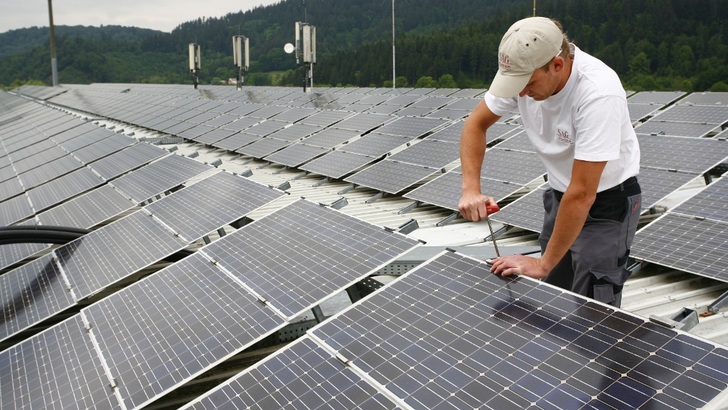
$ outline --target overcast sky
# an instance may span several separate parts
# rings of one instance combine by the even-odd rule
[[[258,6],[278,3],[282,0],[110,0],[54,0],[52,3],[55,26],[65,25],[70,26],[77,25],[92,26],[111,25],[132,26],[170,32],[179,24],[202,17],[220,17],[233,12],[246,11]],[[48,0],[0,0],[0,33],[15,29],[34,27],[45,27],[49,26]]]

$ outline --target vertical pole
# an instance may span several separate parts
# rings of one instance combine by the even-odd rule
[[[397,88],[396,87],[396,60],[395,55],[396,57],[395,46],[395,0],[392,0],[392,57],[393,65],[392,69],[393,89]]]
[[[48,0],[49,16],[49,28],[51,61],[52,77],[52,86],[58,86],[58,81],[57,64],[55,42],[54,26],[52,8],[52,0]]]
[[[533,16],[536,17],[536,4],[537,0],[534,0],[533,3]]]

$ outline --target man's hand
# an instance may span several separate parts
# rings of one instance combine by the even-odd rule
[[[484,220],[487,215],[487,206],[498,206],[494,198],[480,194],[469,194],[465,193],[461,198],[458,205],[459,210],[462,216],[467,219],[474,222]]]
[[[491,272],[499,275],[506,276],[517,274],[531,277],[537,279],[541,279],[547,276],[549,272],[543,264],[541,259],[523,255],[511,255],[497,258],[488,261],[491,265]]]

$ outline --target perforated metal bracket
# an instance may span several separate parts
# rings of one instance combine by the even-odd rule
[[[670,318],[665,318],[654,315],[651,315],[649,319],[653,322],[668,328],[688,331],[694,327],[699,323],[697,311],[688,308],[684,308]]]

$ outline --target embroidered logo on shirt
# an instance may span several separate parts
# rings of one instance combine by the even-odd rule
[[[510,59],[508,55],[503,53],[499,53],[499,66],[500,70],[505,72],[509,71],[513,68],[512,67]]]
[[[570,136],[569,135],[568,131],[557,129],[558,140],[561,142],[569,144],[573,144],[573,142]]]

